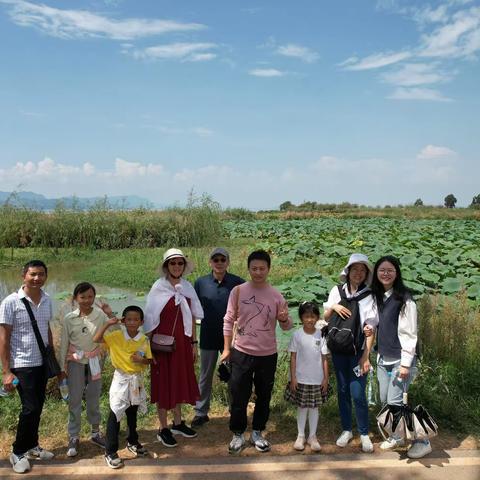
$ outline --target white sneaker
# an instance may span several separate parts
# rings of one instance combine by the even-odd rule
[[[349,442],[353,437],[353,435],[351,431],[343,431],[336,441],[336,445],[343,448],[346,447]]]
[[[389,438],[380,444],[380,449],[384,450],[388,450],[404,446],[404,440],[400,438],[401,439],[390,437]]]
[[[368,453],[370,453],[374,451],[373,445],[368,435],[360,435],[361,447],[363,452]]]
[[[43,460],[50,460],[55,456],[52,452],[45,450],[39,446],[37,445],[35,448],[31,449],[27,452],[27,458],[30,460],[36,460],[34,459]]]
[[[24,473],[28,472],[31,468],[29,461],[26,455],[17,455],[13,453],[10,456],[10,462],[12,466],[15,473]]]
[[[312,436],[308,438],[308,444],[309,444],[312,451],[316,452],[320,452],[321,450],[321,445],[320,445],[316,436]]]
[[[298,435],[296,440],[293,446],[294,449],[298,451],[303,451],[305,447],[305,436],[299,435]]]
[[[407,456],[412,459],[418,459],[422,458],[433,451],[429,440],[424,441],[415,441],[407,451]]]
[[[77,437],[71,437],[69,440],[67,451],[66,455],[69,457],[74,457],[78,454],[79,446],[79,438]]]
[[[245,446],[245,438],[243,433],[241,434],[234,434],[232,439],[229,445],[229,453],[232,454],[237,454],[241,452]]]

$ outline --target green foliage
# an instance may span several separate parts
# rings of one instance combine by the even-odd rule
[[[416,207],[423,206],[424,204],[421,198],[419,198],[415,200],[414,205]]]
[[[200,246],[214,243],[222,234],[220,206],[207,195],[197,198],[191,195],[186,207],[175,207],[162,211],[139,209],[131,211],[120,211],[110,209],[107,202],[99,202],[87,211],[66,210],[61,204],[52,212],[48,213],[26,208],[15,208],[6,204],[0,208],[0,246],[16,248],[21,247],[47,247],[52,248],[85,247],[96,249],[118,249],[135,247],[184,246]]]
[[[444,204],[446,208],[454,208],[457,201],[456,197],[452,194],[448,194],[444,199]]]
[[[470,205],[470,208],[473,208],[480,209],[480,194],[479,194],[475,196],[474,196]]]

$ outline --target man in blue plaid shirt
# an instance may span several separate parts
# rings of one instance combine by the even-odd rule
[[[0,305],[0,361],[2,365],[2,376],[3,388],[7,391],[13,391],[17,382],[17,389],[22,403],[13,450],[9,458],[15,473],[24,473],[30,470],[30,460],[36,459],[47,460],[53,458],[54,454],[41,448],[38,443],[38,428],[45,398],[47,379],[46,369],[27,309],[22,300],[24,298],[29,302],[38,325],[39,332],[45,345],[53,345],[52,334],[49,325],[53,313],[51,299],[42,289],[47,279],[47,267],[41,260],[32,260],[23,267],[23,284],[18,291],[6,297]]]

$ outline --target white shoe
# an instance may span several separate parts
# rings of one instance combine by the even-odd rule
[[[29,461],[26,455],[17,455],[13,453],[10,456],[10,462],[12,466],[15,473],[24,473],[28,472],[31,468]]]
[[[305,447],[305,436],[299,435],[298,435],[296,440],[293,446],[294,449],[298,451],[303,451]]]
[[[37,459],[42,460],[50,460],[55,456],[52,452],[45,450],[39,446],[37,445],[35,448],[31,449],[27,452],[27,457],[29,460],[33,460]]]
[[[353,437],[353,435],[351,431],[343,431],[336,441],[336,445],[343,448],[346,447],[349,442]]]
[[[66,455],[69,457],[74,457],[78,454],[79,446],[79,438],[77,437],[71,437],[69,440],[67,451]]]
[[[385,450],[390,450],[395,448],[404,446],[404,440],[400,438],[400,439],[389,437],[389,438],[380,444],[380,449]]]
[[[432,448],[430,442],[427,440],[423,441],[415,441],[410,447],[407,452],[407,456],[412,459],[418,459],[422,458],[428,454],[432,452]]]
[[[229,453],[232,454],[237,454],[241,452],[245,446],[245,440],[243,432],[242,434],[234,434],[232,439],[229,445]]]
[[[321,450],[321,445],[320,445],[316,436],[312,436],[308,438],[308,444],[309,444],[312,451],[316,452],[320,452]]]
[[[373,452],[374,448],[372,443],[368,435],[360,435],[361,447],[363,452],[368,453],[369,453]]]

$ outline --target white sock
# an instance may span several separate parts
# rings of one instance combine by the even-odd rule
[[[310,408],[308,409],[309,431],[309,437],[313,437],[316,436],[317,426],[318,425],[319,413],[318,408]]]
[[[297,421],[298,435],[303,436],[305,436],[305,428],[307,417],[307,415],[308,409],[306,408],[297,407]]]

